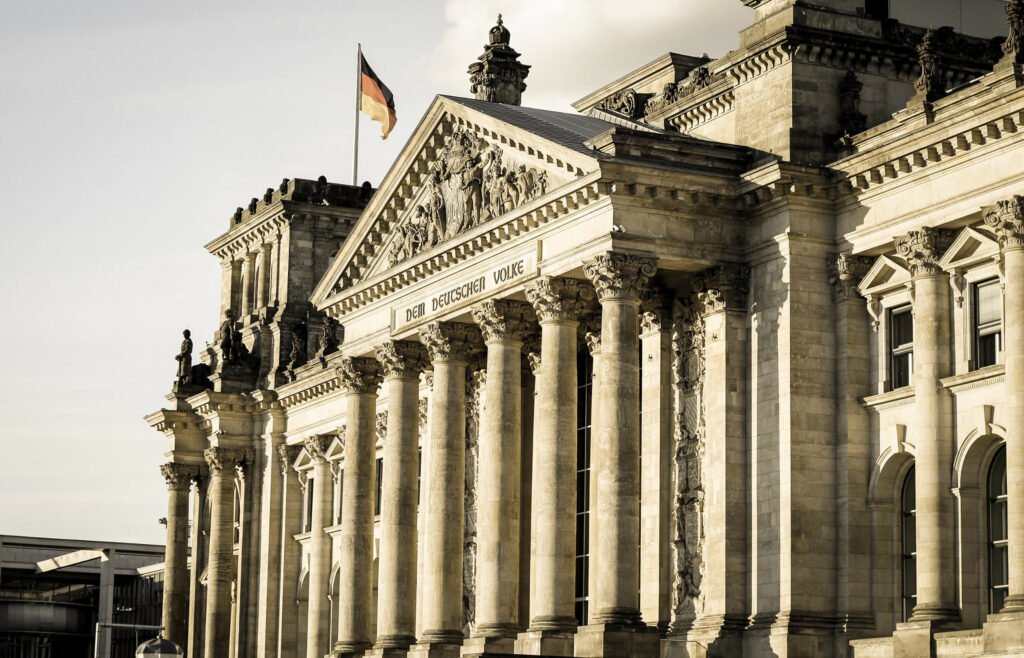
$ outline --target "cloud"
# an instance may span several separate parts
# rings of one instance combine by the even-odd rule
[[[521,61],[532,66],[524,99],[525,105],[568,111],[570,103],[669,51],[698,56],[706,52],[714,58],[738,47],[738,31],[751,22],[754,14],[737,0],[522,0],[513,3],[499,0],[445,0],[445,15],[448,25],[432,57],[431,73],[437,86],[460,95],[469,95],[467,67],[482,51],[488,32],[500,11],[511,34],[511,45],[523,54]]]

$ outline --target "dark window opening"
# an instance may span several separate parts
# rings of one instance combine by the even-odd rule
[[[383,458],[377,458],[375,465],[375,479],[376,489],[374,513],[376,517],[381,514],[382,500],[382,487],[383,465]]]
[[[1008,592],[1008,526],[1007,503],[1006,452],[1004,447],[999,449],[990,467],[988,477],[989,567],[989,612],[993,614],[998,613],[1004,605]]]
[[[889,311],[890,367],[890,390],[895,390],[912,384],[913,362],[913,317],[910,306],[905,306]]]
[[[589,558],[590,500],[591,431],[593,376],[593,359],[585,348],[577,354],[577,481],[575,583],[575,616],[580,625],[586,625],[588,620],[589,594]]]
[[[915,471],[913,466],[905,477],[901,494],[901,596],[903,621],[910,620],[917,600],[916,587],[916,500]]]

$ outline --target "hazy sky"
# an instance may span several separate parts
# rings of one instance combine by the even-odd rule
[[[189,327],[198,347],[211,338],[216,324],[221,269],[201,246],[225,230],[232,210],[288,176],[350,181],[355,46],[361,40],[366,58],[395,94],[399,123],[387,142],[380,142],[378,125],[362,121],[360,178],[377,184],[435,94],[469,95],[466,68],[478,55],[500,8],[524,62],[533,66],[523,104],[569,111],[568,103],[668,51],[719,56],[738,45],[737,31],[753,16],[738,0],[448,0],[301,1],[5,0],[0,33],[0,184],[2,194],[0,260],[4,308],[0,328],[0,533],[163,543],[166,493],[158,470],[167,441],[143,422],[142,416],[163,406],[173,378],[181,329]],[[964,0],[989,7],[1000,0]],[[957,23],[958,7],[945,22]]]

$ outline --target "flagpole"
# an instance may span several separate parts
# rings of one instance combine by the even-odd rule
[[[359,133],[359,116],[361,109],[361,85],[362,69],[361,42],[357,46],[357,51],[355,95],[355,100],[353,148],[353,157],[352,186],[358,185],[358,155]]]

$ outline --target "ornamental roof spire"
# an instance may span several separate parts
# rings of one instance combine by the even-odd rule
[[[489,30],[489,43],[484,46],[484,52],[469,68],[471,91],[478,100],[516,105],[520,105],[522,93],[526,88],[525,79],[528,75],[530,66],[518,62],[520,54],[510,47],[510,33],[504,24],[500,13],[496,25]]]

